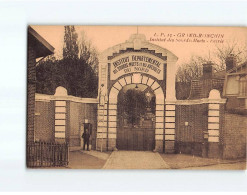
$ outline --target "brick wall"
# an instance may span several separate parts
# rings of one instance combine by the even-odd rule
[[[34,50],[32,46],[30,44],[28,47],[28,51],[27,70],[27,141],[30,142],[34,141],[34,118],[35,100],[36,82],[36,74],[35,69],[36,59],[36,55]]]
[[[91,124],[93,129],[91,139],[92,145],[92,149],[96,149],[96,140],[97,118],[97,104],[93,103],[74,102],[70,100],[66,100],[66,125],[65,138],[66,142],[68,142],[70,146],[81,146],[81,133],[82,135],[81,127],[87,118]],[[35,132],[35,140],[46,141],[54,141],[55,135],[55,100],[39,100],[40,101],[36,101],[35,108],[35,126],[34,124]],[[49,99],[50,97],[48,94],[47,97]],[[44,97],[47,95],[43,95]]]
[[[34,123],[35,131],[34,129],[35,140],[45,141],[46,142],[50,142],[54,141],[54,109],[54,105],[52,101],[46,102],[36,101],[35,106],[35,125]]]
[[[247,121],[247,116],[245,115],[241,115],[226,113],[225,116],[225,127],[222,133],[223,133],[223,158],[226,159],[234,159],[239,158],[246,157],[246,141]]]
[[[237,108],[244,105],[244,99],[240,99],[234,96],[230,97],[228,97],[227,100],[226,109],[230,109]]]

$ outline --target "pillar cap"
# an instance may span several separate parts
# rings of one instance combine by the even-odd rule
[[[57,87],[54,95],[55,96],[68,96],[68,95],[67,91],[64,87],[61,86]]]
[[[221,99],[220,92],[218,90],[214,89],[212,90],[211,90],[209,94],[209,98],[207,99]]]

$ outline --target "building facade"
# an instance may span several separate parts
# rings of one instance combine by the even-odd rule
[[[54,142],[65,142],[69,143],[70,148],[81,147],[83,141],[81,137],[86,123],[91,124],[91,149],[102,151],[125,150],[151,151],[169,153],[181,153],[213,158],[235,158],[245,156],[246,141],[239,142],[241,137],[246,137],[246,129],[241,128],[241,135],[233,132],[233,126],[226,121],[226,105],[227,99],[222,96],[224,81],[221,77],[211,79],[212,65],[204,64],[204,74],[202,81],[192,84],[192,89],[189,100],[177,100],[175,86],[176,63],[178,59],[175,54],[166,49],[147,41],[144,35],[134,34],[125,42],[109,48],[101,53],[99,60],[99,79],[98,98],[79,98],[68,95],[67,90],[62,87],[58,87],[54,95],[36,94],[35,119],[35,139]],[[232,140],[240,149],[232,153],[233,144]]]

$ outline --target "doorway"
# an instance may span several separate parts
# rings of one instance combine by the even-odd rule
[[[155,96],[151,88],[146,85],[142,84],[131,84],[123,87],[119,93],[118,98],[118,102],[117,107],[118,111],[117,118],[117,149],[122,150],[147,151],[153,151],[155,144]]]

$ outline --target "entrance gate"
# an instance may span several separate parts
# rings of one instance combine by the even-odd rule
[[[149,42],[144,35],[138,34],[134,34],[125,42],[114,46],[101,53],[99,60],[99,86],[98,95],[99,99],[98,114],[97,135],[96,146],[97,150],[113,150],[117,149],[130,150],[152,150],[161,152],[166,151],[174,152],[175,134],[175,74],[176,70],[175,65],[177,58],[174,54],[167,50]],[[137,114],[138,120],[134,120],[130,123],[131,119],[126,118],[125,116],[121,117],[125,111],[119,105],[119,98],[121,98],[121,90],[133,84],[132,88],[146,86],[152,93],[155,98],[155,105],[152,111],[147,107],[145,111],[141,116]]]
[[[154,150],[155,140],[155,98],[154,94],[150,92],[150,90],[147,86],[138,84],[140,85],[128,85],[124,87],[121,91],[118,96],[118,113],[117,120],[118,118],[117,131],[117,149],[124,150],[150,151]]]
[[[154,132],[154,128],[150,127],[147,127],[131,128],[122,127],[118,128],[117,135],[117,149],[122,150],[127,150],[146,151],[153,151],[154,149],[154,137],[155,133]]]

